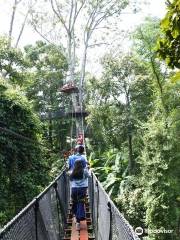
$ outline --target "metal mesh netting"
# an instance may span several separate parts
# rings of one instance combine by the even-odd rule
[[[123,216],[119,211],[114,204],[109,198],[107,194],[93,173],[92,175],[92,179],[89,180],[89,191],[90,201],[92,212],[92,216],[94,229],[96,240],[139,240],[139,238],[134,232],[132,227]]]
[[[59,240],[63,239],[64,233],[64,228],[66,221],[70,194],[69,187],[69,180],[65,171],[53,182],[45,190],[14,218],[11,222],[6,225],[0,234],[0,240]],[[90,204],[95,235],[96,240],[137,240],[139,239],[130,225],[120,213],[108,196],[94,174],[92,174],[92,178],[89,179],[89,190]]]
[[[134,232],[132,227],[119,211],[111,201],[112,222],[112,239],[115,240],[122,240],[126,239],[131,240],[138,240],[139,238]]]
[[[5,233],[0,235],[0,239],[7,240],[23,240],[27,239],[30,240],[34,240],[35,238],[35,231],[36,233],[35,226],[35,216],[34,205],[32,205],[14,222],[11,223],[13,224],[8,225],[7,230]]]
[[[67,201],[67,199],[69,200],[70,198],[70,192],[69,188],[70,188],[69,182],[69,178],[67,174],[65,173],[67,172],[63,172],[63,173],[60,177],[59,181],[57,182],[57,186],[58,196],[60,204],[60,208],[61,216],[64,217],[63,222],[65,223],[68,210],[68,207],[69,201]]]
[[[94,205],[95,203],[94,199],[95,195],[94,188],[94,181],[93,174],[91,178],[89,178],[88,187],[89,185],[88,189],[88,193],[90,200],[90,209],[92,210],[93,209],[93,211],[92,211],[91,212],[92,222],[93,223],[95,222],[96,214],[96,210]],[[92,227],[95,229],[95,226]]]
[[[52,239],[57,240],[59,239],[58,218],[58,215],[57,202],[55,189],[52,186],[47,193],[39,200],[39,212],[40,218],[38,218],[38,223],[42,222],[44,226],[43,227],[46,231],[47,236],[48,234],[48,239]],[[39,223],[38,226],[38,239],[43,240],[44,238],[42,228],[41,229]]]
[[[104,191],[102,187],[98,184],[99,192],[99,206],[98,210],[99,210],[98,226],[98,240],[109,240],[110,224],[110,212],[107,205],[109,199],[107,194]]]
[[[95,206],[91,209],[93,209],[92,213],[93,211],[93,223],[95,231],[95,236],[99,235],[98,234],[98,224],[95,223],[98,223],[99,215],[98,216],[99,211],[98,209],[99,203],[98,205],[99,199],[99,193],[98,189],[96,185],[96,180],[93,176],[92,174],[93,180],[92,184],[93,182],[94,197],[93,202],[94,200],[93,206]]]
[[[6,225],[0,234],[0,240],[58,240],[63,239],[64,233],[64,229],[65,221],[67,213],[67,208],[69,201],[69,186],[67,177],[65,171],[53,182],[49,185],[43,193],[42,193],[35,199],[24,209],[9,223]]]

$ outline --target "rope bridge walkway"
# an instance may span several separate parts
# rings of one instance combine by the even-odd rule
[[[2,230],[0,234],[0,240],[94,240],[139,240],[138,236],[134,233],[133,229],[109,198],[107,194],[93,173],[91,178],[89,178],[89,184],[88,195],[85,202],[86,214],[86,220],[81,222],[81,228],[79,232],[75,228],[75,223],[71,211],[71,207],[69,179],[64,169],[61,174],[39,195],[6,225]]]
[[[109,198],[107,194],[93,173],[89,179],[88,195],[86,197],[84,205],[86,212],[86,220],[80,222],[80,230],[76,230],[76,224],[72,212],[72,203],[70,197],[70,192],[69,177],[64,169],[60,175],[40,194],[34,199],[0,231],[0,240],[139,240],[138,236],[134,233],[133,229]],[[76,138],[78,135],[77,144],[85,144],[84,131],[84,117],[88,114],[83,109],[83,88],[78,89],[74,83],[68,83],[60,89],[61,92],[72,95],[72,110],[68,114],[60,112],[51,113],[50,119],[71,116],[72,120],[70,137],[71,141],[73,139],[74,119],[75,117],[76,127]],[[21,140],[26,141],[36,147],[37,142],[8,128],[4,122],[0,122],[0,131],[13,136]],[[44,119],[50,116],[45,115]],[[43,144],[39,144],[46,148]]]

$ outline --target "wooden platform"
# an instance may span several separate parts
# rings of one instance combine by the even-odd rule
[[[90,211],[88,199],[87,200],[85,204],[86,216],[86,220],[80,222],[80,230],[77,230],[76,227],[76,221],[75,217],[72,216],[72,210],[71,212],[72,203],[69,204],[70,207],[68,211],[68,216],[67,223],[68,225],[66,229],[65,228],[65,233],[64,240],[95,240],[94,233],[92,225],[91,211]]]
[[[85,111],[81,112],[83,113],[76,111],[78,112],[71,112],[59,111],[55,111],[57,112],[46,113],[46,112],[40,115],[41,120],[49,120],[64,118],[68,117],[71,118],[72,116],[75,117],[83,117],[81,116],[85,117],[89,115],[89,113]]]
[[[79,240],[79,231],[76,230],[76,224],[74,220],[72,223],[71,239],[72,240]]]
[[[88,232],[87,225],[86,221],[81,221],[80,224],[80,228],[79,232],[77,229],[76,231],[76,225],[74,221],[73,221],[72,225],[71,240],[88,240]]]

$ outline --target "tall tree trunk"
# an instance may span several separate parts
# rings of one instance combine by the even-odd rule
[[[11,47],[12,38],[12,34],[14,22],[16,10],[18,2],[17,0],[14,0],[13,9],[11,17],[10,25],[8,39],[9,37],[9,47]]]
[[[125,88],[126,99],[127,107],[127,122],[128,122],[127,126],[127,130],[128,146],[128,153],[129,157],[128,168],[129,175],[133,175],[134,173],[135,168],[135,164],[133,156],[133,152],[132,139],[132,130],[131,113],[131,107],[130,103],[129,90],[128,91],[125,85],[124,89]]]
[[[15,48],[17,48],[22,35],[26,24],[29,13],[29,8],[26,14],[23,22],[19,33],[18,37],[16,41]]]
[[[79,89],[79,103],[80,111],[83,112],[84,90],[84,84],[85,72],[87,56],[87,51],[88,45],[86,44],[84,48],[82,61],[81,64],[80,80]],[[79,120],[78,127],[78,131],[79,133],[84,135],[84,119],[83,114],[82,114]]]
[[[48,126],[49,134],[49,142],[52,149],[53,147],[53,135],[52,137],[53,131],[53,125],[52,114],[53,104],[54,106],[53,95],[52,90],[50,90],[49,93],[50,98],[50,102],[49,103],[51,107],[50,106],[49,113],[49,128]],[[50,82],[50,86],[52,84],[51,80]]]
[[[53,147],[53,140],[52,133],[53,129],[52,120],[52,114],[50,109],[49,112],[48,116],[49,120],[48,133],[48,138],[51,148]]]
[[[132,140],[132,135],[130,131],[128,129],[128,144],[129,158],[128,168],[129,172],[130,175],[134,174],[134,166],[135,168],[134,163],[133,155]]]
[[[160,95],[162,105],[166,115],[167,117],[167,109],[166,105],[164,101],[163,87],[161,81],[161,80],[158,73],[157,73],[155,64],[154,60],[155,62],[154,58],[151,57],[151,62],[152,70],[156,80]]]

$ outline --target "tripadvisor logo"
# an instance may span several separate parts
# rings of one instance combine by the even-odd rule
[[[136,227],[135,229],[135,233],[138,235],[142,235],[143,233],[143,228],[141,227]]]
[[[143,229],[142,227],[136,227],[134,231],[135,231],[136,234],[140,236],[141,235],[144,233],[147,234],[153,234],[151,233],[155,234],[159,234],[161,233],[165,234],[169,234],[173,233],[173,230],[167,229],[145,229],[147,228]]]

